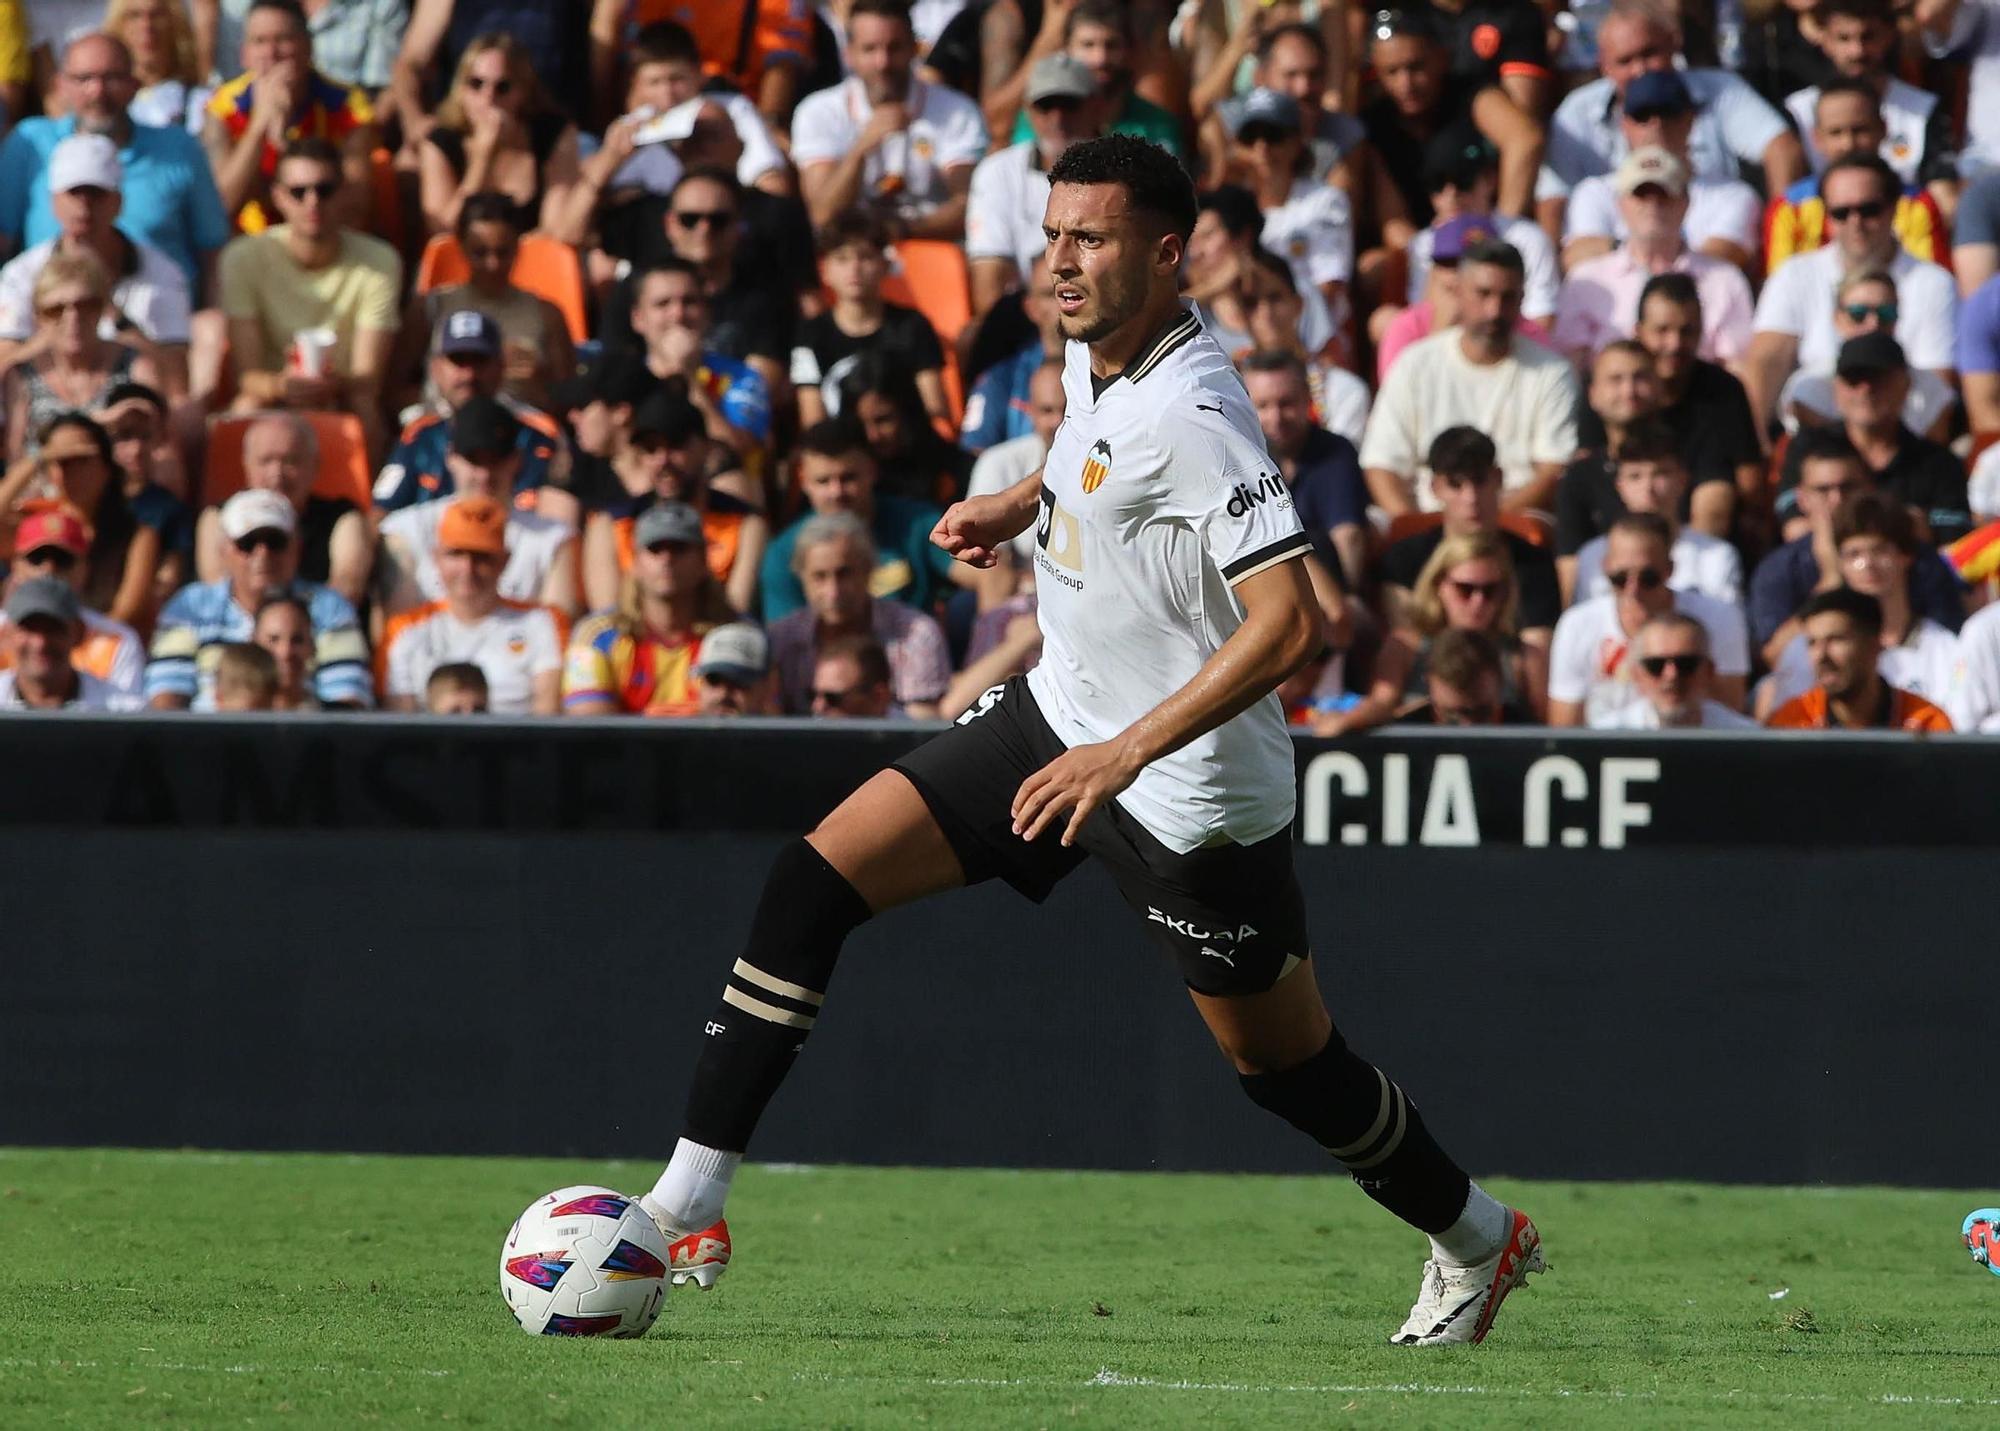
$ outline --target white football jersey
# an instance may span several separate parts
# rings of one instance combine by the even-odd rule
[[[1233,583],[1311,550],[1285,483],[1271,460],[1243,385],[1229,360],[1189,311],[1099,393],[1093,387],[1087,344],[1068,343],[1063,377],[1069,406],[1044,462],[1035,562],[1043,653],[1027,682],[1052,730],[1068,747],[1112,739],[1185,685],[1243,622]],[[1275,694],[1147,767],[1117,800],[1166,846],[1183,853],[1225,838],[1247,845],[1288,828],[1296,806],[1293,752],[1281,706]]]

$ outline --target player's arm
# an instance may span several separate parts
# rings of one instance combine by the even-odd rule
[[[1006,491],[964,499],[948,508],[932,531],[931,541],[957,560],[981,569],[996,566],[1000,547],[1025,531],[1035,519],[1040,501],[1042,470],[1038,469]]]
[[[1025,780],[1016,795],[1012,809],[1015,832],[1026,840],[1034,840],[1066,810],[1070,812],[1061,842],[1073,845],[1089,815],[1130,785],[1145,766],[1223,724],[1269,694],[1321,649],[1322,622],[1301,553],[1242,578],[1233,588],[1246,613],[1243,624],[1213,653],[1191,680],[1111,741],[1074,747]]]

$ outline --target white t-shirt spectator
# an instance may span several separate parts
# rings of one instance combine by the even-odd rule
[[[127,316],[150,341],[181,346],[190,342],[191,308],[188,281],[180,266],[155,247],[132,241],[134,263],[128,271],[117,275],[112,297],[117,310]],[[0,339],[23,342],[33,334],[35,326],[33,291],[38,276],[56,249],[55,239],[28,248],[0,268]],[[108,309],[100,322],[100,336],[107,341],[117,341],[116,315]]]
[[[1632,681],[1631,640],[1620,624],[1615,596],[1608,595],[1575,604],[1559,618],[1552,639],[1548,690],[1549,700],[1583,704],[1585,723],[1593,727],[1606,726],[1624,706],[1645,700]],[[1746,676],[1749,666],[1747,625],[1741,607],[1691,592],[1675,592],[1675,609],[1698,620],[1707,631],[1714,668],[1719,676]]]
[[[499,593],[510,600],[531,603],[539,601],[549,573],[563,547],[575,534],[568,525],[532,512],[515,509],[509,512],[506,531],[510,558],[499,579]],[[411,558],[413,579],[427,601],[442,600],[444,592],[436,564],[437,531],[442,517],[455,498],[423,502],[394,512],[381,520],[381,536],[386,540],[393,538]]]
[[[893,175],[902,182],[897,205],[906,212],[925,213],[950,197],[945,173],[956,166],[974,164],[986,151],[986,129],[978,104],[953,89],[912,78],[907,106],[911,117],[906,130],[888,136],[865,160],[862,173],[862,198],[883,192],[883,179]],[[808,96],[798,103],[793,122],[793,163],[802,171],[814,163],[839,161],[853,148],[873,111],[860,80],[850,78],[840,84]]]
[[[1678,533],[1672,552],[1673,568],[1668,585],[1677,592],[1694,591],[1719,601],[1740,606],[1743,600],[1743,577],[1740,554],[1729,541],[1689,528]],[[1611,594],[1612,589],[1604,574],[1604,557],[1608,538],[1602,535],[1590,539],[1576,553],[1575,601],[1579,602]]]
[[[1461,330],[1455,326],[1415,342],[1401,354],[1382,385],[1365,431],[1360,454],[1362,468],[1385,469],[1415,483],[1417,499],[1425,510],[1435,510],[1425,464],[1431,440],[1448,427],[1470,424],[1494,441],[1505,487],[1513,489],[1534,481],[1534,464],[1566,464],[1576,453],[1577,378],[1571,364],[1552,349],[1516,333],[1510,354],[1499,363],[1478,367],[1465,358],[1460,346]]]
[[[1619,708],[1602,723],[1592,722],[1593,728],[1657,731],[1663,729],[1658,709],[1648,700],[1639,699]],[[1720,729],[1756,728],[1758,724],[1754,719],[1713,700],[1703,700],[1699,728]]]
[[[1783,333],[1799,338],[1798,368],[1825,373],[1833,369],[1841,340],[1832,322],[1836,291],[1844,270],[1844,259],[1837,245],[1831,244],[1788,260],[1769,279],[1755,309],[1754,331]],[[1954,367],[1958,297],[1953,275],[1939,265],[1919,260],[1899,248],[1888,268],[1897,288],[1899,314],[1895,332],[1912,369],[1950,370]]]
[[[974,463],[967,484],[967,498],[998,494],[1016,485],[1042,467],[1047,447],[1036,433],[1031,432],[988,447]],[[1036,528],[1032,525],[1011,541],[1015,561],[1026,570],[1032,570],[1036,543]]]
[[[1887,133],[1878,153],[1908,186],[1922,183],[1921,173],[1933,156],[1925,154],[1927,130],[1939,102],[1938,96],[1892,76],[1878,106]],[[1822,91],[1818,85],[1796,90],[1785,98],[1785,108],[1797,128],[1810,165],[1815,173],[1823,171],[1829,161],[1817,150],[1814,138],[1817,105]]]
[[[1349,281],[1353,262],[1353,228],[1347,196],[1338,188],[1301,178],[1296,181],[1282,206],[1265,211],[1261,242],[1264,248],[1289,262],[1298,289],[1317,288],[1324,284]]]
[[[1730,242],[1754,257],[1762,248],[1763,203],[1754,189],[1739,180],[1695,180],[1689,187],[1689,206],[1682,226],[1687,245],[1697,250],[1713,238]],[[1608,237],[1622,243],[1630,234],[1618,210],[1616,192],[1609,176],[1593,175],[1579,182],[1571,194],[1565,211],[1564,242],[1586,237]]]
[[[1882,649],[1878,658],[1878,672],[1889,684],[1922,697],[1951,714],[1960,707],[1959,690],[1962,681],[1960,639],[1949,628],[1919,615],[1903,642]],[[1802,694],[1815,684],[1805,637],[1800,633],[1783,650],[1769,677],[1772,689],[1771,709]]]
[[[1986,606],[1968,618],[1959,635],[1960,671],[1952,704],[1946,709],[1955,729],[1961,732],[2000,732],[2000,602]]]
[[[1966,142],[1959,152],[1959,173],[1967,181],[2000,167],[2000,4],[1993,0],[1961,0],[1951,30],[1940,44],[1924,31],[1925,46],[1933,57],[1953,55],[1970,66],[1965,127]]]
[[[871,630],[884,649],[890,666],[892,698],[899,707],[934,703],[942,697],[951,676],[950,656],[943,630],[934,618],[899,601],[876,600],[871,603]],[[791,714],[810,714],[812,682],[817,649],[817,616],[808,606],[773,621],[768,631],[772,660],[785,710]]]
[[[1018,274],[1025,277],[1035,258],[1045,251],[1046,241],[1042,225],[1050,188],[1046,170],[1040,165],[1038,145],[1031,141],[1008,146],[981,159],[974,170],[968,199],[965,250],[968,260],[1005,258],[1014,262]]]
[[[457,621],[440,601],[393,619],[384,638],[385,696],[412,696],[421,707],[429,676],[441,665],[468,661],[479,666],[488,681],[490,713],[509,715],[532,714],[533,678],[562,670],[563,634],[555,614],[547,608],[508,601],[480,621],[468,625]]]
[[[1373,398],[1365,381],[1346,369],[1320,362],[1308,364],[1308,382],[1323,428],[1344,437],[1358,448],[1362,442]]]
[[[1519,251],[1526,269],[1522,314],[1546,325],[1556,309],[1562,279],[1557,251],[1539,224],[1527,219],[1494,215],[1498,237]],[[1426,228],[1415,235],[1408,248],[1409,281],[1406,301],[1416,304],[1426,297],[1434,243],[1434,231]]]

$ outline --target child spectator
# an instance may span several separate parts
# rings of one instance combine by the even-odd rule
[[[790,377],[797,394],[801,424],[806,426],[839,414],[841,381],[865,353],[880,353],[915,380],[927,419],[948,417],[942,374],[944,358],[934,329],[918,311],[884,300],[881,284],[888,271],[886,230],[868,210],[854,209],[837,216],[819,232],[820,272],[833,300],[831,308],[801,323],[792,353]]]
[[[437,667],[425,683],[425,710],[431,715],[484,715],[489,711],[490,690],[484,671],[473,662],[450,662]]]
[[[215,670],[213,711],[220,713],[273,710],[279,685],[279,677],[276,663],[268,651],[252,643],[226,643],[219,648]]]

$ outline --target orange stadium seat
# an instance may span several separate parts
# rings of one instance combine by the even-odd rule
[[[524,234],[510,277],[519,288],[548,300],[562,313],[574,343],[581,344],[589,339],[588,310],[585,280],[580,259],[573,247],[544,234]],[[450,284],[464,282],[469,276],[469,266],[455,235],[439,234],[429,240],[421,257],[416,286],[419,293]]]
[[[1434,512],[1403,513],[1392,518],[1383,537],[1383,545],[1393,545],[1401,540],[1427,532],[1441,525],[1442,514]],[[1539,548],[1547,548],[1552,543],[1552,535],[1546,524],[1539,519],[1526,513],[1506,512],[1500,515],[1500,528]]]
[[[371,510],[373,477],[366,449],[365,432],[358,416],[343,412],[309,412],[300,414],[313,428],[321,457],[312,492],[320,497],[351,500],[363,511]],[[204,504],[218,505],[244,486],[243,440],[249,426],[258,419],[256,414],[219,416],[209,421],[208,450],[201,499]]]
[[[939,240],[904,240],[894,246],[901,265],[901,278],[909,296],[907,302],[924,314],[948,349],[972,319],[968,264],[961,247]],[[885,281],[884,294],[891,297],[889,285]]]

